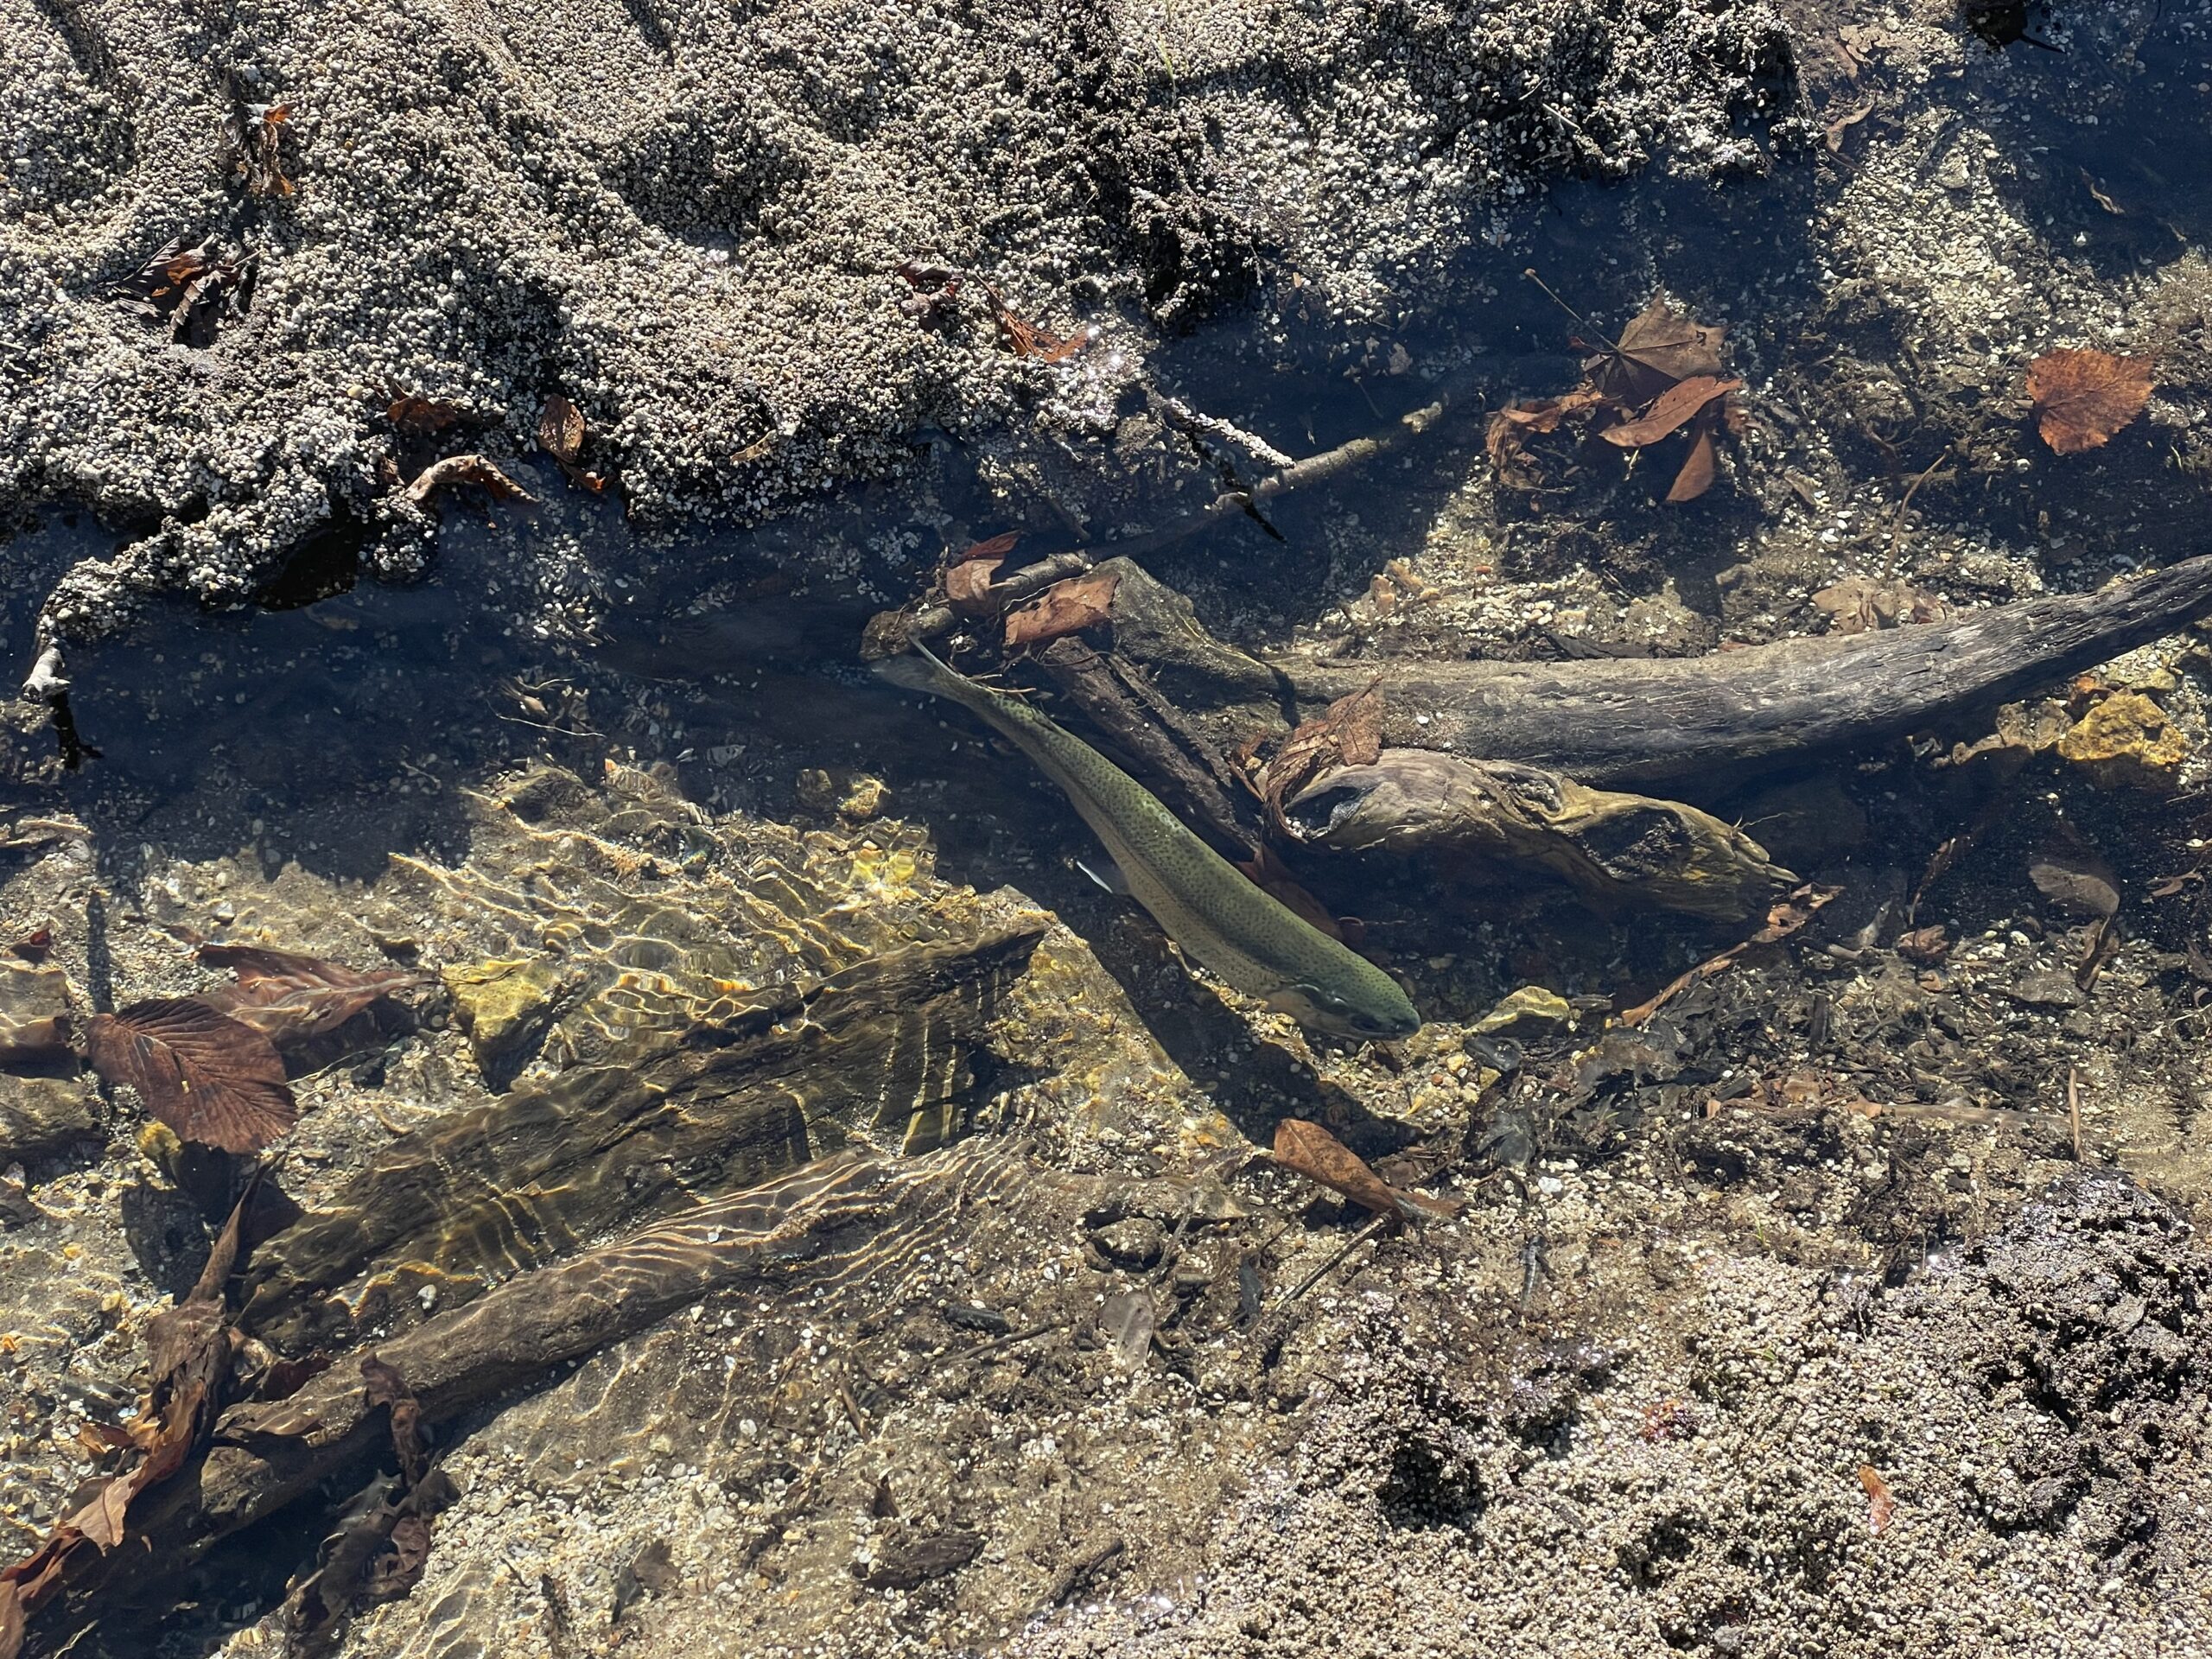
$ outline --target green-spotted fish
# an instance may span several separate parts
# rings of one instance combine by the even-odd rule
[[[1126,772],[1020,699],[966,679],[917,644],[909,653],[878,662],[875,671],[897,683],[947,698],[967,708],[1019,747],[1063,791],[1113,857],[1129,891],[1183,950],[1225,981],[1317,1030],[1344,1036],[1399,1039],[1419,1030],[1422,1019],[1398,984],[1372,963],[1309,925],[1241,874]]]

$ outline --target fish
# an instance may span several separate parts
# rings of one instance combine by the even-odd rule
[[[1187,955],[1234,987],[1313,1030],[1339,1037],[1381,1039],[1409,1037],[1424,1021],[1403,988],[1380,968],[1304,920],[1249,880],[1196,835],[1135,779],[1017,696],[985,686],[952,669],[917,642],[906,652],[877,661],[874,672],[893,683],[944,698],[969,710],[1019,747],[1062,791],[1112,857],[1128,891]]]

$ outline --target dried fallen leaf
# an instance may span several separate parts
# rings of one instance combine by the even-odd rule
[[[1486,448],[1501,480],[1513,488],[1535,488],[1541,481],[1528,463],[1528,436],[1555,432],[1565,420],[1604,404],[1605,397],[1593,387],[1585,386],[1559,397],[1522,401],[1502,408],[1492,416],[1486,429]]]
[[[1107,571],[1067,579],[1047,588],[1034,600],[1006,616],[1004,645],[1008,651],[1027,648],[1102,623],[1109,619],[1111,602],[1119,582],[1118,573]]]
[[[951,567],[947,572],[944,582],[947,602],[955,612],[969,616],[989,616],[996,607],[989,597],[990,587],[1004,561],[1001,557],[969,558]]]
[[[1618,341],[1610,343],[1583,363],[1595,388],[1616,402],[1632,408],[1648,404],[1677,383],[1694,377],[1719,375],[1721,367],[1719,353],[1725,328],[1697,324],[1661,292],[1623,331]]]
[[[1285,1118],[1277,1124],[1273,1155],[1279,1164],[1336,1192],[1377,1214],[1418,1221],[1453,1212],[1452,1206],[1406,1193],[1385,1182],[1367,1164],[1322,1126],[1303,1120]]]
[[[2070,843],[2040,852],[2029,863],[2029,875],[2038,890],[2068,912],[2085,918],[2101,919],[2111,917],[2120,907],[2120,879],[2109,863],[2099,854],[2082,844]]]
[[[1698,375],[1681,381],[1663,392],[1640,417],[1607,429],[1600,435],[1606,442],[1623,448],[1644,448],[1669,435],[1715,400],[1743,387],[1741,379],[1725,379],[1714,375]]]
[[[1877,101],[1871,98],[1825,125],[1824,135],[1826,146],[1830,154],[1841,154],[1850,130],[1870,116],[1877,106]]]
[[[398,1370],[374,1353],[363,1356],[359,1366],[365,1382],[365,1397],[369,1404],[387,1406],[395,1452],[400,1462],[404,1478],[410,1487],[420,1482],[428,1471],[428,1453],[421,1437],[421,1407],[416,1395]]]
[[[1022,532],[1010,531],[970,544],[955,558],[947,571],[944,583],[948,605],[963,615],[980,617],[994,614],[1000,607],[989,595],[989,588],[1005,559],[1017,543]]]
[[[1829,619],[1828,632],[1846,635],[1943,620],[1948,610],[1941,601],[1900,579],[1885,582],[1865,576],[1851,576],[1813,594],[1810,603]]]
[[[1858,1471],[1859,1480],[1869,1499],[1869,1525],[1871,1532],[1878,1535],[1883,1533],[1891,1523],[1897,1505],[1884,1478],[1872,1465],[1862,1465]]]
[[[1951,945],[1942,925],[1936,924],[1907,931],[1897,938],[1895,947],[1898,954],[1909,961],[1929,966],[1942,960],[1948,954]]]
[[[424,435],[448,428],[466,418],[467,411],[457,405],[409,392],[393,399],[387,406],[386,417],[396,429],[410,435]]]
[[[2102,445],[2133,421],[2146,404],[2152,390],[2152,357],[2120,356],[2101,351],[2059,349],[2036,359],[2028,367],[2027,387],[2044,442],[2058,454],[2077,454]]]
[[[1303,722],[1289,736],[1260,775],[1257,786],[1273,817],[1281,822],[1284,804],[1320,773],[1340,766],[1370,766],[1380,755],[1384,708],[1378,679],[1360,691],[1336,700],[1317,719]]]
[[[212,344],[222,320],[245,314],[250,305],[257,266],[254,256],[234,253],[219,254],[212,238],[188,248],[180,237],[165,245],[136,274],[116,285],[113,293],[141,302],[141,315],[149,321],[168,323],[173,340],[201,350]]]
[[[402,493],[408,502],[420,505],[436,490],[448,486],[467,485],[480,487],[496,498],[529,499],[528,493],[491,461],[480,455],[471,454],[446,457],[429,465]]]
[[[146,1001],[90,1020],[86,1034],[90,1063],[107,1083],[134,1087],[150,1112],[183,1139],[238,1153],[255,1151],[290,1129],[298,1112],[276,1051],[268,1037],[194,997]]]
[[[1680,504],[1699,498],[1709,489],[1716,475],[1716,449],[1711,429],[1701,425],[1696,433],[1688,453],[1664,498],[1669,504]]]
[[[329,1033],[381,1000],[425,983],[425,976],[405,969],[388,969],[363,971],[308,955],[251,945],[211,944],[200,946],[199,959],[210,966],[231,968],[238,983],[200,993],[199,1000],[264,1033],[280,1047]]]
[[[545,398],[537,425],[537,440],[540,446],[561,462],[573,466],[579,459],[587,431],[584,419],[575,404],[557,392]]]
[[[1088,330],[1061,339],[1026,321],[1012,309],[994,285],[983,284],[984,293],[1001,335],[1016,356],[1036,359],[1048,363],[1064,360],[1081,351],[1090,341]]]

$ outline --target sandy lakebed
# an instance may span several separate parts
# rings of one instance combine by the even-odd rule
[[[516,4],[0,0],[0,615],[10,661],[48,674],[0,724],[0,1654],[565,1656],[2186,1656],[2212,1651],[2212,1078],[2209,644],[2194,621],[1898,732],[1638,779],[1633,846],[1588,830],[1542,874],[1455,849],[1324,851],[1277,815],[1265,864],[1409,988],[1429,1023],[1402,1044],[1324,1039],[1188,967],[1141,913],[1077,869],[1091,844],[1065,800],[983,727],[872,679],[862,630],[892,610],[1098,735],[1079,673],[1117,662],[1250,824],[1295,739],[1402,753],[1480,712],[1299,703],[1291,669],[1357,691],[1485,660],[1599,678],[1837,633],[1880,645],[2035,602],[2114,593],[2202,552],[2212,464],[2212,7],[2164,1],[1556,0],[1325,7],[1289,0]],[[1003,569],[1130,551],[1284,706],[1205,724],[1163,640],[1115,635],[1096,586],[1014,613],[1096,658],[1001,647],[1006,594],[952,556],[1018,531]],[[1682,824],[1756,842],[1776,889],[1753,901],[1652,902]],[[1320,1124],[1423,1212],[1387,1226],[1270,1152],[1285,1118]],[[2031,372],[2061,352],[2147,365],[2148,392],[2071,441]],[[104,1044],[171,1020],[230,1045],[209,1096],[130,1084]]]

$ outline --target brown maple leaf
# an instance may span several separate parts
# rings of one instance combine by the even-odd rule
[[[1623,331],[1620,337],[1584,361],[1584,370],[1598,390],[1613,401],[1635,409],[1649,404],[1679,382],[1697,376],[1717,376],[1720,371],[1719,352],[1725,328],[1695,323],[1662,292]]]
[[[2027,388],[2044,440],[2059,454],[2076,454],[2101,446],[2133,420],[2147,403],[2152,385],[2151,356],[2120,356],[2093,349],[2057,349],[2036,359],[2028,368]]]
[[[255,1151],[289,1130],[299,1115],[277,1052],[267,1035],[193,997],[148,1000],[90,1020],[86,1033],[89,1059],[96,1071],[111,1084],[127,1084],[136,1090],[149,1111],[183,1139],[238,1153]]]

